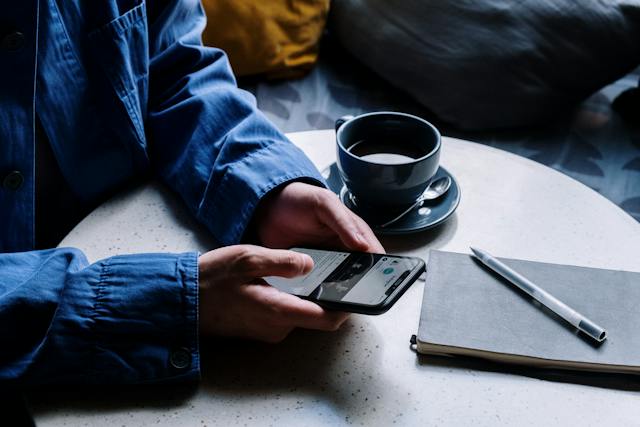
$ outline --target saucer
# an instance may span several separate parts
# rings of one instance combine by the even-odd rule
[[[347,207],[365,220],[377,234],[402,234],[416,232],[432,228],[446,221],[453,213],[459,204],[461,195],[460,188],[455,178],[443,167],[439,167],[433,179],[437,179],[446,176],[451,178],[451,186],[446,194],[433,201],[425,201],[422,207],[414,209],[396,222],[386,227],[382,228],[376,225],[385,223],[401,213],[406,208],[383,209],[360,206],[345,186],[338,169],[337,165],[334,163],[322,171],[322,175],[326,180],[328,188],[339,196],[341,200]]]

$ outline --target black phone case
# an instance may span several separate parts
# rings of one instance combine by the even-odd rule
[[[390,296],[386,298],[383,302],[377,305],[370,305],[342,302],[323,301],[303,296],[298,297],[309,300],[327,309],[331,310],[348,312],[371,315],[378,315],[384,313],[390,309],[406,291],[425,271],[425,262],[419,258],[413,258],[419,261],[419,265],[409,275],[404,282],[399,285]]]

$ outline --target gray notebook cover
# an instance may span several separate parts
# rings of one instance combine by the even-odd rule
[[[505,263],[559,299],[606,329],[609,337],[599,346],[511,284],[488,270],[469,255],[437,251],[431,251],[427,272],[418,336],[418,350],[422,353],[477,356],[503,362],[561,368],[640,373],[640,273],[607,270],[500,258]]]

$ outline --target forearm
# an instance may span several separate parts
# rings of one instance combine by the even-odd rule
[[[240,241],[259,201],[268,191],[286,182],[300,178],[320,183],[322,178],[310,160],[270,123],[256,107],[254,98],[248,93],[238,89],[226,57],[221,50],[201,46],[200,34],[204,25],[204,17],[197,1],[173,2],[160,13],[152,14],[154,19],[150,26],[150,53],[151,57],[149,113],[147,123],[152,161],[162,178],[181,195],[194,215],[209,228],[220,244],[229,245]]]

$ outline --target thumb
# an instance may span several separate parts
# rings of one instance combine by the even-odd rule
[[[289,250],[276,250],[257,246],[245,245],[241,245],[242,248],[237,255],[237,256],[231,259],[233,275],[245,281],[249,281],[258,278],[270,276],[277,276],[291,278],[307,274],[312,270],[314,264],[312,258],[308,255]]]

